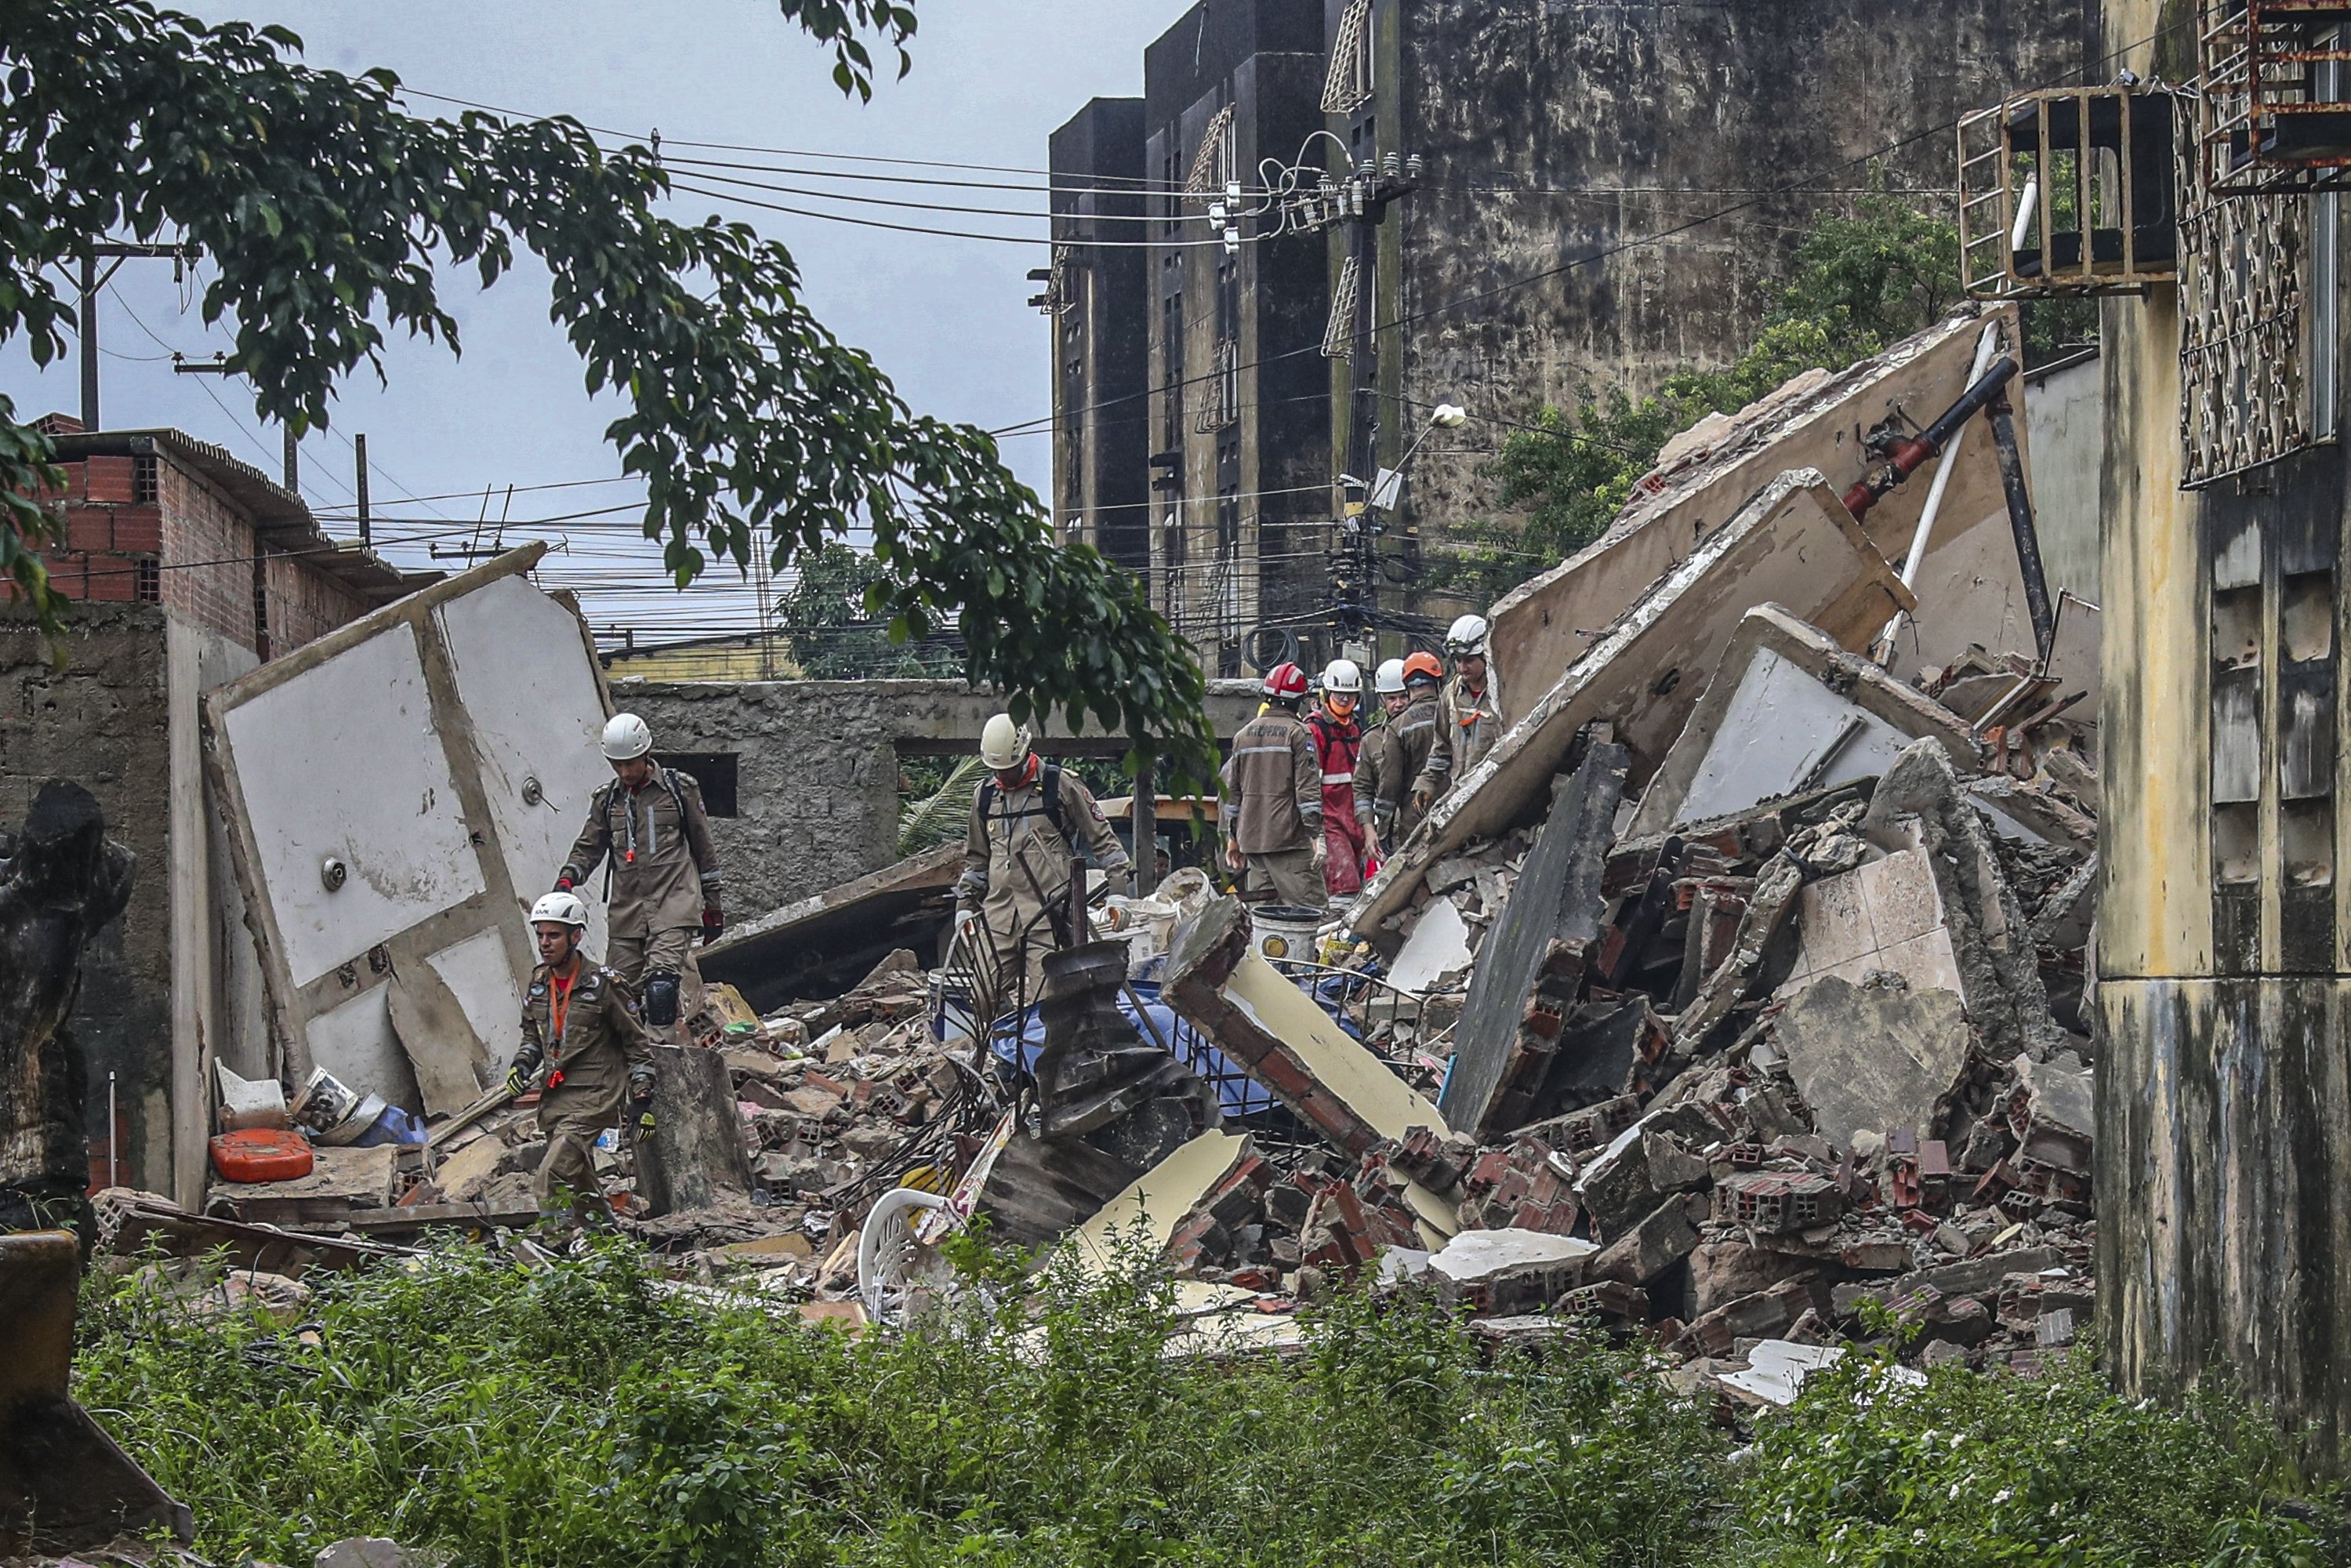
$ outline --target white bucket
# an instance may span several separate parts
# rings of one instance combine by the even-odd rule
[[[1317,935],[1326,917],[1323,912],[1299,906],[1263,904],[1251,907],[1252,940],[1260,955],[1270,961],[1309,962],[1314,958]]]

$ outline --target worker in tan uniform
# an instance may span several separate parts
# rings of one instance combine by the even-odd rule
[[[1286,661],[1266,674],[1264,709],[1236,734],[1223,774],[1228,864],[1237,873],[1246,873],[1244,897],[1319,911],[1328,906],[1323,873],[1328,853],[1322,821],[1322,771],[1312,737],[1298,713],[1310,686],[1303,670]]]
[[[1414,786],[1432,750],[1437,722],[1437,695],[1444,674],[1436,655],[1418,651],[1407,658],[1382,664],[1376,680],[1386,717],[1367,740],[1356,780],[1358,817],[1370,824],[1370,853],[1382,856],[1392,854],[1417,826],[1424,813],[1414,802]]]
[[[966,867],[956,886],[959,929],[978,975],[980,995],[974,999],[991,1020],[1035,1000],[1041,988],[1043,958],[1067,940],[1077,945],[1091,939],[1090,932],[1065,932],[1072,862],[1080,844],[1108,878],[1111,892],[1127,892],[1133,884],[1130,860],[1096,800],[1081,779],[1035,756],[1029,730],[1003,713],[991,717],[982,730],[981,758],[989,772],[976,792],[966,844]]]
[[[1484,617],[1472,614],[1460,617],[1449,628],[1446,646],[1454,672],[1438,695],[1436,731],[1429,756],[1414,785],[1414,807],[1422,813],[1468,773],[1492,749],[1504,729],[1498,686],[1489,662],[1489,624]]]
[[[583,884],[607,859],[609,966],[643,998],[646,1023],[666,1040],[679,1019],[682,981],[698,934],[705,946],[724,932],[719,867],[698,783],[691,775],[655,761],[650,727],[635,714],[621,714],[605,726],[601,746],[616,777],[592,795],[585,825],[559,873],[555,890],[569,893]]]
[[[543,894],[529,913],[540,963],[532,975],[521,1018],[522,1044],[510,1067],[506,1087],[519,1097],[544,1075],[537,1120],[547,1147],[534,1179],[534,1193],[542,1214],[556,1213],[558,1194],[569,1193],[573,1216],[606,1212],[591,1152],[598,1137],[628,1104],[640,1141],[654,1131],[652,1099],[656,1071],[652,1040],[640,1018],[637,999],[614,970],[590,960],[580,948],[588,917],[585,904],[571,892]]]

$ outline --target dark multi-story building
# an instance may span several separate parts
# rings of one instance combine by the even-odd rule
[[[1291,635],[1318,622],[1325,606],[1331,507],[1326,371],[1317,356],[1329,298],[1324,247],[1316,235],[1279,233],[1280,216],[1262,197],[1261,163],[1296,164],[1322,126],[1322,19],[1317,0],[1199,0],[1145,54],[1144,155],[1153,215],[1148,267],[1150,554],[1155,601],[1217,674],[1236,674],[1297,651]]]
[[[1053,253],[1045,291],[1035,301],[1050,317],[1054,346],[1053,514],[1062,539],[1092,544],[1112,560],[1140,573],[1151,567],[1148,410],[1148,212],[1144,173],[1144,101],[1130,99],[1095,99],[1052,134],[1050,156]]]

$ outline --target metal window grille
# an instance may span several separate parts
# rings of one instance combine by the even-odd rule
[[[1210,372],[1203,381],[1194,424],[1196,433],[1207,434],[1238,423],[1239,412],[1238,384],[1239,353],[1238,339],[1221,337],[1215,342]]]
[[[2199,158],[2181,158],[2180,416],[2183,488],[2193,488],[2275,460],[2314,444],[2304,337],[2311,202],[2306,196],[2283,193],[2260,201],[2229,200],[2199,181]]]
[[[132,462],[132,500],[134,504],[154,503],[159,499],[158,459],[154,454],[133,454]]]
[[[2199,130],[2203,181],[2217,195],[2240,195],[2336,188],[2351,183],[2351,110],[2339,92],[2340,64],[2350,57],[2341,28],[2345,9],[2338,0],[2200,0],[2199,34],[2201,93]]]
[[[2179,246],[2175,164],[2177,95],[2168,90],[2110,88],[2051,89],[2019,95],[1960,120],[1958,135],[1959,231],[1965,289],[1972,298],[1993,298],[2143,292],[2147,284],[2175,276]]]
[[[1325,114],[1351,114],[1374,97],[1374,88],[1372,25],[1373,0],[1351,0],[1340,21],[1331,49],[1329,68],[1320,107]]]
[[[1216,110],[1204,131],[1185,188],[1187,195],[1208,196],[1221,193],[1228,183],[1238,178],[1234,142],[1234,106],[1228,104]]]
[[[1321,349],[1322,356],[1327,360],[1351,359],[1353,340],[1353,326],[1360,284],[1359,258],[1351,255],[1345,258],[1332,293],[1330,313]]]

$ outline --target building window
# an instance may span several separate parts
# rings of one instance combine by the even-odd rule
[[[152,559],[136,560],[134,567],[134,586],[136,601],[142,603],[156,604],[161,602],[160,562]]]
[[[707,816],[730,820],[738,816],[737,753],[687,753],[656,752],[653,758],[663,768],[677,769],[691,775],[699,785]]]
[[[152,504],[159,499],[158,465],[156,456],[151,453],[132,455],[132,500],[134,504]]]

